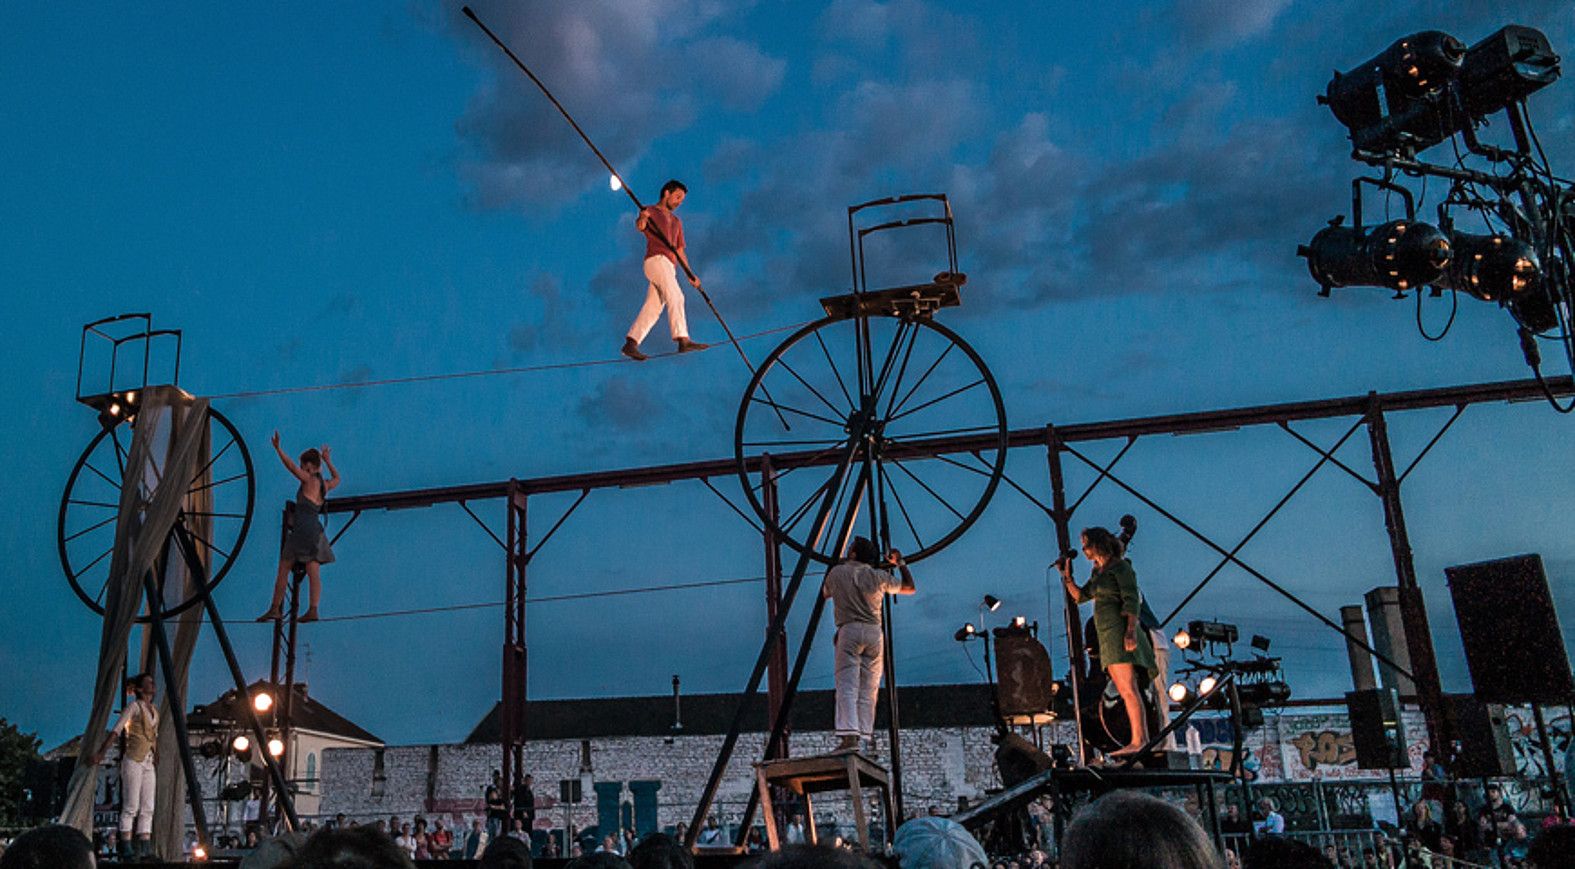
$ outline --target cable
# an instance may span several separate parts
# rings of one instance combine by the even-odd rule
[[[628,358],[614,358],[477,370],[458,372],[389,378],[374,380],[343,382],[212,394],[207,397],[215,399],[254,398],[258,397],[418,383],[590,367],[634,362]],[[741,336],[738,340],[749,340],[803,327],[812,321],[805,321]],[[652,359],[681,355],[676,351],[652,355]],[[688,355],[704,351],[691,351]]]
[[[765,576],[749,577],[671,584],[604,591],[579,593],[527,598],[526,603],[540,604],[658,592],[677,591],[765,582]],[[504,607],[505,601],[492,601],[398,610],[382,611],[325,617],[320,622],[345,622],[496,608]]]
[[[1435,336],[1428,333],[1423,325],[1422,318],[1423,296],[1427,294],[1424,287],[1419,287],[1416,292],[1417,303],[1416,308],[1416,323],[1419,332],[1424,339],[1430,341],[1441,341],[1448,333],[1458,312],[1458,292],[1452,289],[1451,294],[1452,305],[1449,317],[1440,333]]]

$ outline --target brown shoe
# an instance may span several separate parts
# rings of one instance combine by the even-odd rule
[[[677,339],[677,353],[683,353],[696,352],[708,349],[711,345],[693,341],[686,337]]]
[[[860,738],[857,736],[849,735],[847,736],[842,736],[835,750],[838,753],[850,751],[857,751],[860,746]]]
[[[627,338],[621,350],[621,354],[635,361],[646,361],[649,357],[640,351],[638,343],[632,338]]]

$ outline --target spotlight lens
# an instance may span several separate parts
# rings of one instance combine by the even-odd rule
[[[268,750],[270,755],[277,758],[283,755],[285,748],[284,743],[279,738],[271,738],[268,742]]]
[[[1185,629],[1177,632],[1173,639],[1174,645],[1179,649],[1185,650],[1191,646],[1192,642],[1191,636]]]
[[[269,692],[261,691],[254,696],[253,701],[254,709],[258,712],[267,712],[273,705],[273,698]]]
[[[1172,700],[1179,703],[1186,699],[1188,692],[1187,686],[1184,683],[1178,682],[1170,686],[1168,693]]]
[[[200,861],[205,861],[208,855],[206,849],[199,845],[194,847],[192,855],[195,860]]]
[[[1217,684],[1217,678],[1211,675],[1206,677],[1199,683],[1199,690],[1200,694],[1207,694],[1213,691]]]
[[[235,737],[232,743],[233,750],[239,753],[245,753],[250,751],[251,746],[249,738],[243,734]]]
[[[1013,619],[1013,626],[1019,628],[1025,627],[1026,623],[1026,618],[1022,616],[1018,616]]]

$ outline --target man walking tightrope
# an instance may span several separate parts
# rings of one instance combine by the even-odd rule
[[[680,353],[705,350],[709,345],[690,340],[684,309],[684,296],[677,279],[677,268],[683,266],[693,287],[699,289],[702,283],[689,266],[681,220],[674,213],[686,198],[687,188],[680,181],[670,180],[663,186],[658,203],[644,208],[636,219],[636,229],[647,237],[643,271],[648,282],[647,297],[628,333],[621,352],[632,360],[643,361],[648,358],[638,347],[659,319],[663,306],[667,308],[670,333]]]

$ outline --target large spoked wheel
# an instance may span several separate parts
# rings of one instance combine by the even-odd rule
[[[178,523],[189,532],[206,572],[206,591],[211,591],[225,578],[243,545],[252,519],[255,496],[255,479],[250,454],[238,431],[226,417],[211,408],[207,411],[208,460],[189,479],[165,480],[163,455],[157,454],[141,480],[125,480],[133,424],[120,424],[93,437],[73,468],[60,503],[58,523],[58,556],[72,589],[87,606],[100,615],[104,614],[123,484],[136,484],[139,505],[146,505],[163,485],[180,485],[186,489]],[[185,576],[181,571],[157,570],[163,616],[175,615],[202,601],[202,590],[163,584],[167,576]],[[164,561],[179,564],[182,557],[173,535],[164,548]]]
[[[948,328],[929,319],[871,316],[817,321],[792,335],[763,361],[745,393],[735,424],[735,454],[746,497],[763,523],[793,549],[827,565],[835,561],[829,532],[814,535],[815,517],[844,460],[852,455],[851,466],[836,488],[831,523],[849,510],[848,500],[867,468],[871,503],[883,512],[883,535],[912,563],[934,554],[960,537],[981,516],[1001,479],[1007,455],[1008,430],[1003,401],[992,374],[974,349]],[[776,496],[767,499],[759,468],[769,454]]]

